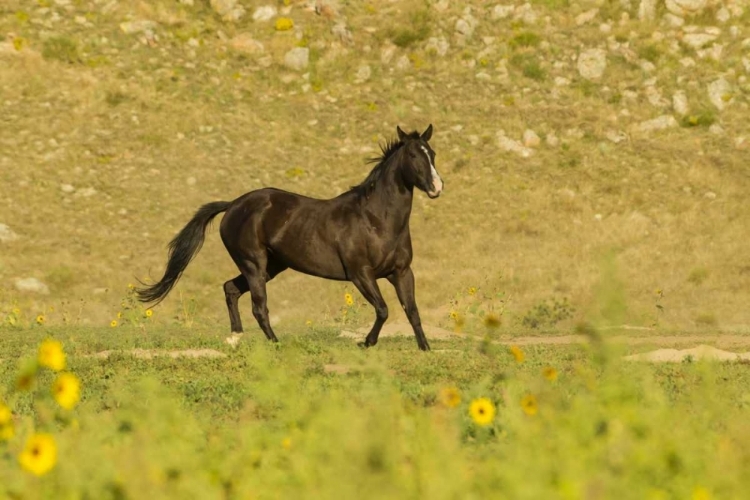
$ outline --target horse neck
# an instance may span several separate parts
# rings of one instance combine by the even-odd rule
[[[404,181],[401,170],[404,165],[401,151],[399,151],[390,161],[381,179],[377,182],[365,204],[368,210],[381,218],[390,226],[397,230],[403,229],[408,223],[412,207],[413,195],[413,189],[407,186]]]

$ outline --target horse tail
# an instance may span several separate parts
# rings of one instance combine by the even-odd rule
[[[205,231],[215,216],[227,210],[232,202],[219,201],[206,204],[199,208],[195,215],[169,244],[169,250],[167,267],[161,280],[153,285],[137,289],[138,299],[142,302],[153,302],[157,304],[164,299],[176,283],[188,265],[201,248],[205,238]]]

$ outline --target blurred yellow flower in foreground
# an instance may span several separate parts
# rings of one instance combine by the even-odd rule
[[[455,408],[460,404],[461,400],[460,392],[457,388],[453,387],[449,387],[447,388],[443,388],[440,393],[440,400],[444,406],[451,408]]]
[[[289,450],[292,446],[292,442],[291,438],[287,437],[283,439],[281,444],[284,449]]]
[[[66,358],[62,345],[59,341],[50,339],[43,341],[39,348],[38,361],[40,365],[49,368],[54,371],[60,371],[65,368]]]
[[[538,407],[536,398],[532,395],[527,395],[522,398],[521,403],[522,410],[528,415],[531,416],[535,415],[538,411]]]
[[[151,309],[147,309],[145,312],[145,316],[149,318],[152,317],[153,313],[153,310]]]
[[[4,403],[0,402],[0,441],[7,441],[11,439],[14,435],[14,427],[12,419],[12,414],[10,410]]]
[[[68,373],[62,373],[57,378],[53,384],[52,388],[52,392],[55,399],[61,407],[70,410],[77,404],[80,399],[80,381],[74,374]]]
[[[28,440],[24,449],[20,454],[18,458],[21,467],[27,471],[38,476],[44,475],[51,470],[55,466],[57,459],[57,447],[53,437],[49,434],[34,434]]]
[[[495,416],[496,410],[494,405],[488,398],[479,398],[472,401],[469,408],[469,412],[472,419],[476,424],[485,426],[491,423]]]
[[[554,381],[557,379],[558,375],[557,370],[550,366],[548,366],[543,369],[542,373],[545,379],[549,381]]]
[[[514,345],[510,347],[510,351],[514,357],[517,363],[522,363],[525,359],[525,355],[523,351],[517,346]]]
[[[353,305],[353,298],[351,294],[347,293],[344,296],[345,302],[347,306],[349,306]]]
[[[121,311],[117,313],[117,318],[120,319],[122,318],[122,313]]]
[[[118,324],[117,320],[112,320],[110,323],[110,327],[115,328],[113,327],[117,327]]]
[[[706,488],[700,487],[696,487],[698,488],[695,488],[692,494],[692,500],[709,500],[712,498],[710,493]]]

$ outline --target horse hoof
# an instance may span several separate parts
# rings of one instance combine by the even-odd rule
[[[225,343],[233,347],[237,347],[238,344],[243,334],[239,333],[231,333],[233,334],[225,339]]]

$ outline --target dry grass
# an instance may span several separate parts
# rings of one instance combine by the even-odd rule
[[[576,308],[575,316],[559,326],[566,328],[592,312],[602,256],[614,249],[628,305],[625,322],[677,329],[730,329],[749,324],[750,263],[744,239],[750,228],[747,151],[734,148],[733,137],[746,130],[747,94],[740,92],[718,119],[727,134],[715,137],[704,127],[670,129],[614,144],[605,138],[608,130],[627,130],[630,124],[663,114],[641,96],[634,104],[612,97],[629,88],[641,90],[644,76],[640,67],[613,59],[602,83],[581,82],[569,57],[579,51],[578,40],[596,40],[598,22],[567,32],[573,14],[549,2],[532,2],[539,12],[552,16],[553,23],[528,28],[509,21],[490,22],[475,1],[475,16],[482,21],[473,39],[460,48],[453,37],[454,16],[461,13],[465,2],[453,2],[446,13],[431,16],[430,37],[444,33],[453,46],[446,57],[429,54],[418,40],[398,49],[390,63],[380,62],[391,19],[414,15],[404,2],[342,7],[355,41],[349,47],[330,33],[331,21],[295,5],[290,14],[304,35],[302,40],[246,18],[235,25],[223,23],[200,1],[193,9],[171,1],[122,3],[106,13],[92,1],[73,2],[69,8],[51,7],[65,16],[45,27],[15,14],[25,11],[32,21],[51,17],[26,2],[12,0],[0,8],[0,33],[24,39],[20,53],[0,52],[0,214],[0,220],[22,236],[17,242],[0,244],[0,304],[35,311],[54,306],[77,310],[79,298],[85,302],[81,320],[105,326],[117,311],[126,285],[135,277],[159,277],[166,259],[165,245],[203,202],[234,197],[264,185],[330,198],[367,175],[364,161],[396,127],[421,128],[435,124],[434,147],[447,190],[437,202],[417,195],[412,222],[419,301],[427,322],[446,324],[450,301],[471,286],[504,291],[510,298],[504,328],[518,329],[523,315],[542,300],[567,297]],[[180,314],[185,300],[195,299],[193,315],[206,322],[227,322],[221,283],[237,274],[214,231],[172,296],[159,309],[161,319]],[[311,320],[327,323],[337,313],[345,286],[288,272],[271,283],[269,308],[283,326]],[[634,24],[633,49],[659,61],[659,81],[668,99],[674,87],[686,88],[692,104],[703,108],[706,84],[738,60],[740,42],[727,40],[726,58],[717,63],[699,59],[696,68],[683,68],[661,43],[651,42],[651,27]],[[519,37],[542,41],[523,48],[542,61],[543,78],[525,78],[522,70],[508,63],[509,81],[476,79],[484,35],[498,38],[497,51],[486,56],[488,73],[519,50],[511,42]],[[517,139],[526,128],[561,137],[561,147],[542,146],[527,160],[499,150],[494,141],[498,129]],[[263,42],[274,63],[268,68],[226,46],[218,31],[229,37],[246,32]],[[301,43],[311,46],[310,91],[302,90],[306,80],[279,65],[286,50]],[[156,20],[159,40],[152,46],[119,31],[118,24],[131,18]],[[14,279],[35,275],[50,285],[51,295],[41,298],[15,293]],[[62,183],[97,190],[91,198],[62,193]],[[365,62],[373,68],[370,81],[354,83],[356,69]],[[574,81],[553,98],[553,79],[561,73]],[[384,284],[393,319],[402,319],[393,292]],[[401,73],[393,67],[401,54],[416,64]],[[90,28],[74,23],[75,15],[90,19]],[[706,270],[703,280],[692,279],[696,269]],[[555,60],[567,61],[567,68],[553,69]],[[581,138],[565,135],[571,129],[581,130]],[[664,291],[657,310],[656,288]],[[246,305],[245,323],[253,324]]]

